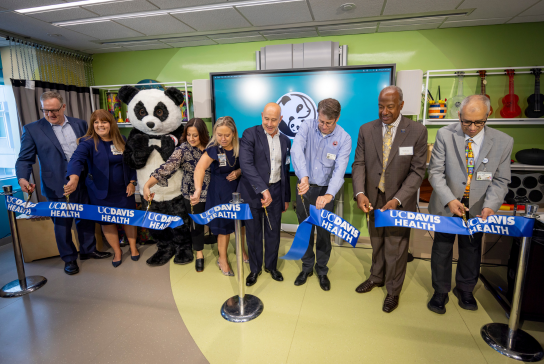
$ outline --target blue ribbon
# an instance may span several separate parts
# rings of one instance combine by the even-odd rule
[[[379,210],[374,210],[376,227],[400,226],[405,227],[451,234],[468,235],[481,232],[516,237],[531,237],[535,219],[516,216],[494,215],[489,216],[485,221],[478,217],[468,220],[468,228],[462,219],[455,217],[440,216],[396,210],[387,210],[383,212]]]
[[[293,242],[290,249],[286,255],[280,258],[287,260],[300,260],[308,249],[310,235],[314,225],[320,226],[332,234],[338,236],[349,243],[355,248],[360,232],[354,227],[342,218],[327,210],[323,209],[318,210],[314,205],[310,205],[310,216],[302,222],[297,229]]]
[[[206,225],[211,221],[216,218],[220,218],[236,220],[248,220],[253,219],[250,209],[248,204],[221,204],[223,205],[218,205],[200,214],[189,214],[195,223],[202,225]]]
[[[183,221],[181,217],[162,214],[154,212],[148,212],[137,210],[107,207],[93,205],[59,202],[51,202],[29,203],[27,208],[24,207],[25,201],[12,196],[6,196],[6,208],[11,211],[29,215],[51,217],[77,218],[95,221],[106,222],[143,227],[158,230],[163,230],[169,227],[174,228],[183,225]]]

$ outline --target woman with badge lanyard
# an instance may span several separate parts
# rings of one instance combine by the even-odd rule
[[[208,188],[205,210],[209,209],[221,204],[228,204],[232,197],[232,193],[237,191],[241,171],[238,158],[239,154],[239,138],[234,120],[228,116],[218,118],[214,126],[212,137],[195,169],[194,178],[195,192],[190,199],[193,206],[199,202],[206,169],[210,168],[211,179]],[[228,262],[227,251],[230,235],[234,230],[234,220],[215,218],[208,225],[212,233],[218,236],[218,250],[219,256],[217,264],[222,273],[227,276],[235,276]],[[242,231],[242,246],[244,263],[249,261],[244,247],[244,231]]]
[[[85,182],[89,193],[90,204],[111,208],[136,209],[135,199],[136,171],[125,165],[122,157],[125,147],[126,138],[121,135],[116,121],[110,112],[102,109],[98,109],[92,113],[88,130],[86,134],[78,140],[78,146],[71,158],[68,165],[66,177],[69,181],[64,188],[65,196],[76,190],[80,175],[87,164],[88,172]],[[115,252],[112,262],[113,267],[118,267],[122,262],[122,251],[120,247],[117,226],[112,222],[104,221],[99,223],[108,242]],[[128,239],[131,252],[132,261],[138,261],[140,257],[139,252],[136,246],[137,230],[136,226],[122,225]]]
[[[175,150],[167,161],[153,172],[144,186],[143,192],[145,200],[149,200],[151,192],[150,189],[157,184],[164,187],[168,187],[168,179],[177,171],[181,168],[183,172],[181,187],[185,208],[193,214],[199,214],[204,212],[207,193],[210,180],[210,170],[206,169],[199,201],[196,205],[191,206],[190,199],[195,192],[194,181],[194,174],[195,168],[200,159],[209,140],[209,135],[207,127],[204,121],[199,118],[194,118],[188,121],[181,138],[181,144]],[[196,252],[195,268],[198,273],[204,271],[204,257],[203,253],[204,243],[204,226],[191,221],[191,226],[190,226],[193,248]]]

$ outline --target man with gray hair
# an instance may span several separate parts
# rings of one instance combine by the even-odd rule
[[[378,102],[379,110],[379,119],[363,124],[360,128],[356,151],[352,169],[354,198],[359,208],[368,215],[374,207],[385,211],[391,209],[407,211],[416,211],[416,195],[424,177],[427,148],[427,129],[423,125],[402,116],[401,111],[404,104],[402,90],[396,86],[388,86],[381,91]],[[387,293],[382,310],[388,314],[397,308],[406,270],[410,232],[409,228],[403,227],[375,228],[374,214],[371,213],[368,227],[373,250],[370,277],[356,288],[357,293],[366,293],[377,287],[386,286]]]
[[[471,95],[462,101],[459,116],[459,122],[441,128],[437,133],[429,166],[429,181],[433,189],[428,209],[431,214],[443,216],[454,216],[470,218],[479,217],[485,220],[499,209],[507,192],[507,185],[510,181],[510,161],[513,144],[513,138],[504,133],[485,126],[490,113],[490,103],[488,98],[483,95]],[[477,304],[472,292],[477,282],[481,260],[481,244],[483,233],[475,233],[471,236],[465,235],[457,235],[459,255],[456,273],[456,285],[452,292],[458,299],[460,307],[467,310],[477,310]],[[435,232],[431,258],[432,284],[435,292],[428,304],[429,310],[443,315],[446,311],[445,306],[449,300],[448,294],[451,288],[452,263],[455,234]]]
[[[68,163],[77,146],[77,139],[86,134],[88,127],[86,121],[70,117],[64,115],[66,107],[60,94],[55,91],[48,91],[41,95],[40,100],[44,117],[23,127],[20,152],[15,167],[19,184],[23,192],[28,193],[35,190],[35,184],[29,183],[32,167],[38,157],[40,165],[41,193],[51,202],[66,202],[63,186],[67,183],[65,177]],[[78,253],[72,239],[71,229],[74,218],[67,218],[53,217],[55,236],[60,256],[65,263],[65,273],[71,275],[80,272],[76,261]],[[104,253],[96,251],[95,222],[76,218],[76,225],[80,246],[80,259],[99,259],[111,257],[111,253]],[[70,194],[70,202],[88,204],[88,197],[84,184],[79,184],[76,190]]]

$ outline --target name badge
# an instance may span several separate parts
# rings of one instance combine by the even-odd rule
[[[477,172],[477,175],[476,180],[479,181],[491,181],[493,177],[493,173],[489,172]]]
[[[290,156],[286,156],[286,165],[289,165],[290,163]]]
[[[118,151],[116,147],[112,144],[110,147],[111,151],[113,155],[122,155],[122,152]]]
[[[225,154],[221,153],[223,154],[218,154],[219,166],[221,167],[225,167],[226,165],[226,154]]]
[[[399,155],[413,155],[413,147],[399,147]]]
[[[336,154],[328,153],[327,154],[327,159],[334,160],[336,160]]]

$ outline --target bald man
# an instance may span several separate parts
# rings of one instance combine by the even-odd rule
[[[283,281],[283,276],[277,269],[278,252],[280,240],[281,214],[287,210],[291,198],[289,173],[290,165],[290,153],[291,143],[289,138],[279,132],[278,126],[282,119],[280,106],[275,103],[268,103],[261,114],[262,124],[246,129],[240,142],[240,165],[242,173],[238,189],[244,202],[249,204],[253,219],[246,221],[246,237],[251,271],[246,280],[246,286],[254,285],[262,271],[263,259],[263,222],[264,224],[264,248],[265,252],[264,269],[275,281]]]
[[[356,152],[352,169],[354,196],[360,209],[369,214],[373,208],[384,211],[390,209],[409,211],[416,211],[417,193],[425,173],[427,146],[427,129],[423,125],[402,116],[401,111],[404,104],[402,90],[396,86],[388,86],[381,91],[378,102],[379,110],[379,119],[363,124],[360,128]],[[374,224],[374,214],[370,214],[369,231],[372,248],[372,264],[369,278],[355,289],[359,293],[367,293],[376,287],[386,286],[387,293],[382,310],[388,314],[397,308],[406,270],[410,229],[405,227],[376,228]]]

